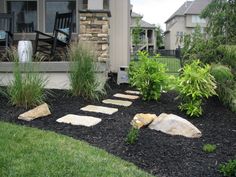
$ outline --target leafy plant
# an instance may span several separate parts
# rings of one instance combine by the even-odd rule
[[[105,90],[103,85],[96,80],[96,71],[95,60],[95,56],[88,47],[89,46],[83,46],[76,43],[70,46],[69,53],[69,57],[71,62],[69,75],[70,79],[71,91],[73,95],[85,97],[87,99],[99,99],[101,95],[105,94]]]
[[[205,144],[203,147],[203,151],[207,153],[211,153],[215,152],[216,148],[216,145],[212,144]]]
[[[199,60],[195,60],[191,63],[185,65],[179,78],[177,82],[178,82],[178,90],[182,99],[182,103],[179,107],[182,111],[186,111],[187,115],[191,116],[195,116],[199,117],[202,113],[202,99],[207,98],[213,95],[216,95],[215,88],[216,90],[216,85],[214,77],[210,74],[210,67],[211,66],[202,64]]]
[[[220,164],[219,168],[220,174],[221,172],[224,176],[231,177],[235,177],[236,175],[236,159],[232,160],[230,160],[226,163],[224,164]]]
[[[11,81],[7,89],[7,94],[12,104],[18,106],[22,106],[26,108],[36,106],[44,102],[45,98],[46,98],[46,94],[44,90],[44,87],[46,83],[46,79],[42,77],[39,73],[35,72],[32,64],[24,64],[20,65],[23,67],[20,67],[19,59],[17,53],[15,49],[8,51],[9,55],[15,62],[14,72],[14,76],[13,81]]]
[[[160,56],[149,57],[149,54],[146,52],[140,52],[142,51],[138,52],[139,61],[133,61],[130,63],[129,70],[129,80],[132,86],[136,87],[140,92],[144,100],[158,100],[160,97],[162,92],[169,87],[168,86],[168,79],[169,77],[167,73],[166,75],[166,69],[164,64],[161,63],[156,59]]]
[[[129,132],[126,138],[126,142],[129,144],[135,144],[138,139],[139,131],[139,129],[134,127],[132,127]]]
[[[211,69],[211,74],[215,77],[217,84],[217,88],[216,90],[219,98],[223,104],[229,107],[232,111],[236,112],[236,84],[234,80],[234,77],[232,73],[230,68],[224,65],[218,64],[212,64]]]

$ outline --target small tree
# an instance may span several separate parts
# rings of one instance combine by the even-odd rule
[[[137,17],[136,21],[136,25],[135,26],[132,30],[132,42],[134,45],[134,52],[135,58],[137,58],[137,54],[139,47],[140,42],[141,44],[141,38],[140,38],[142,30],[141,27],[140,20],[141,22],[141,17]]]
[[[164,35],[163,34],[163,30],[162,30],[160,25],[157,25],[156,30],[155,28],[156,38],[156,44],[157,48],[159,48],[163,46],[163,41]]]
[[[201,15],[202,18],[207,18],[208,20],[208,25],[207,32],[216,40],[222,44],[236,44],[236,1],[234,0],[213,0],[204,10]]]

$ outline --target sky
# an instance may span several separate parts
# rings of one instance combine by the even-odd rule
[[[143,15],[143,20],[144,20],[152,24],[159,25],[160,25],[163,30],[165,31],[166,27],[165,26],[165,21],[187,0],[131,0],[131,4],[133,5],[133,11],[142,15]]]

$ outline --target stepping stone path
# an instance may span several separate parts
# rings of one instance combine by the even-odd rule
[[[79,125],[89,127],[94,126],[101,122],[101,119],[99,118],[88,116],[81,116],[70,114],[69,114],[65,116],[56,120],[57,122],[62,123],[70,124],[75,125]]]
[[[127,99],[134,100],[139,98],[139,96],[134,95],[122,94],[118,93],[112,96],[114,96],[114,97]]]
[[[68,114],[56,120],[56,122],[61,123],[84,126],[89,127],[94,126],[101,122],[103,120],[101,119],[96,117],[79,115],[69,114]],[[29,121],[33,120],[40,117],[44,117],[50,115],[51,113],[49,109],[47,104],[45,103],[23,114],[19,115],[18,119]],[[113,108],[101,106],[92,105],[88,105],[80,109],[83,111],[99,113],[108,114],[106,115],[111,115],[117,112],[118,110],[117,108]],[[124,92],[129,94],[116,93],[118,94],[113,95],[114,97],[127,99],[134,100],[139,98],[139,96],[136,96],[141,93],[137,91],[128,90]],[[131,101],[127,101],[115,99],[107,99],[102,101],[104,104],[108,104],[127,107],[133,104]]]
[[[93,112],[100,113],[111,115],[118,111],[118,109],[116,108],[112,108],[100,106],[90,105],[87,106],[80,109],[83,111]]]
[[[101,101],[106,104],[110,104],[120,106],[128,107],[133,103],[130,101],[117,100],[111,99],[108,99]]]
[[[140,92],[138,91],[137,91],[128,90],[124,92],[128,94],[133,94],[140,95]]]

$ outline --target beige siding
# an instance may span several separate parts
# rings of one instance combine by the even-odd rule
[[[110,27],[110,57],[110,70],[113,72],[117,72],[120,66],[128,65],[130,58],[130,34],[129,30],[130,18],[130,1],[128,0],[110,0],[110,7],[112,18],[111,16]]]

